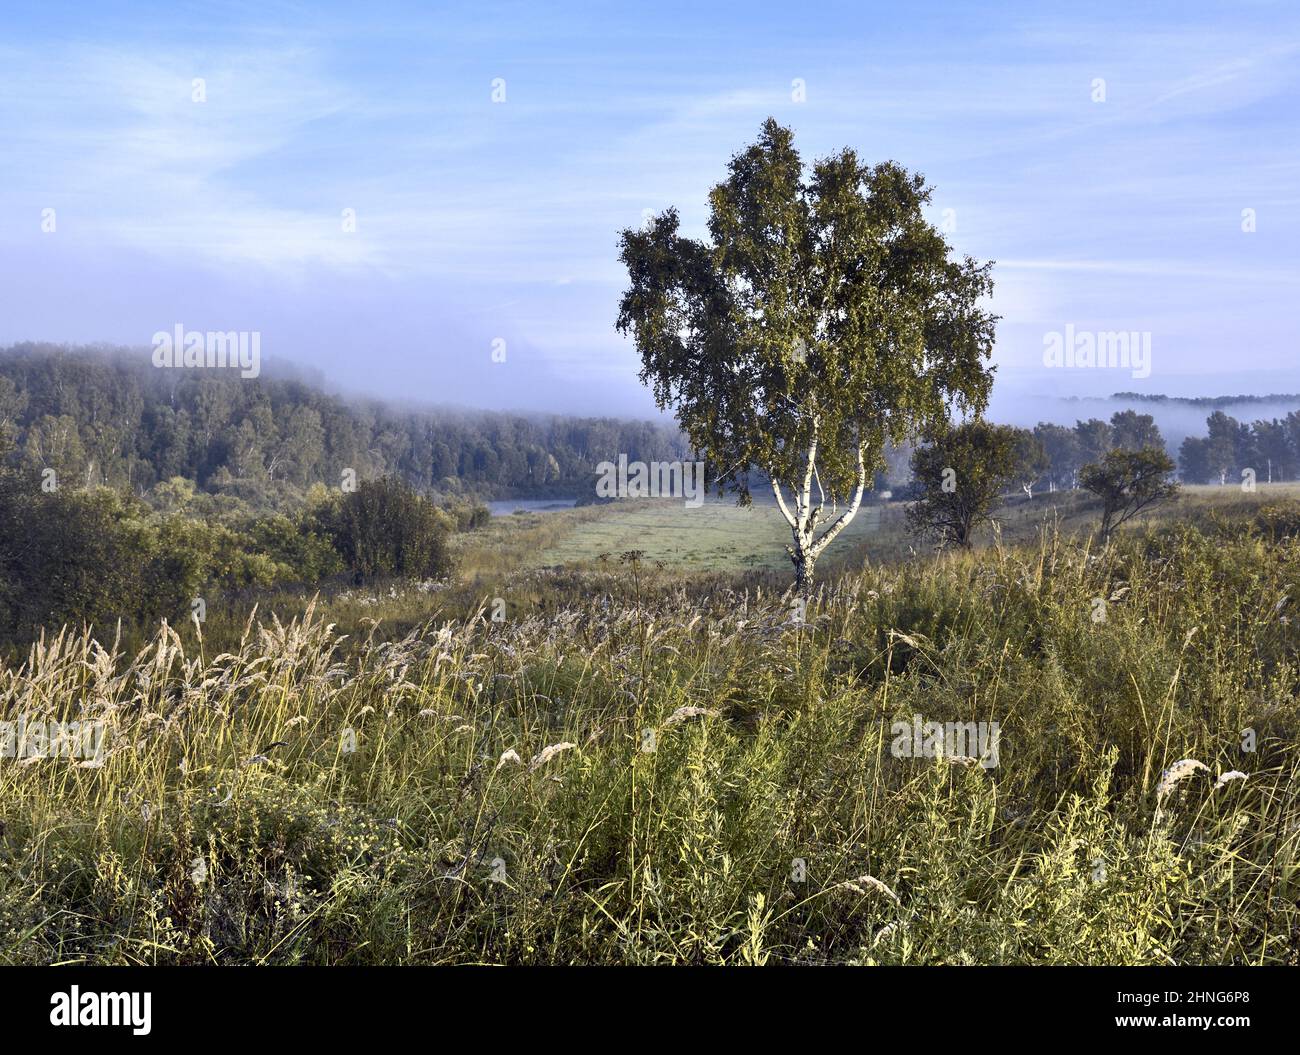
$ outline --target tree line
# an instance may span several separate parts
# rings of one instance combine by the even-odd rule
[[[1244,423],[1217,409],[1207,417],[1207,436],[1185,438],[1178,449],[1177,468],[1181,482],[1195,484],[1220,483],[1238,480],[1244,470],[1251,470],[1258,480],[1269,482],[1294,480],[1300,472],[1300,411],[1292,411],[1285,417]],[[1081,469],[1099,462],[1112,450],[1168,449],[1153,416],[1129,409],[1115,413],[1108,421],[1096,418],[1079,421],[1072,427],[1040,422],[1030,434],[1042,447],[1043,470],[1032,479],[1021,484],[1027,489],[1070,490],[1081,487]]]
[[[676,428],[655,422],[446,410],[404,410],[373,401],[343,400],[297,378],[265,376],[250,380],[205,370],[156,370],[145,354],[26,344],[0,350],[0,426],[11,430],[18,463],[38,470],[53,469],[62,485],[85,488],[104,486],[146,497],[159,485],[178,478],[192,481],[200,491],[238,497],[253,508],[272,509],[318,482],[336,488],[345,469],[362,479],[396,475],[420,491],[488,497],[566,496],[591,492],[596,464],[621,453],[641,462],[684,457],[684,444]]]
[[[1108,423],[1096,419],[1078,424],[1075,431],[1045,424],[1032,431],[976,419],[931,433],[912,453],[907,515],[909,527],[917,536],[933,538],[939,545],[971,546],[976,528],[993,520],[1008,491],[1019,488],[1032,498],[1035,482],[1070,477],[1070,485],[1091,493],[1100,501],[1099,537],[1104,545],[1117,528],[1150,507],[1172,496],[1179,486],[1170,479],[1175,467],[1150,416],[1121,410]],[[1046,441],[1069,443],[1070,462],[1052,467]],[[1086,449],[1093,459],[1078,465],[1072,460]]]
[[[1179,469],[1181,478],[1188,483],[1227,483],[1230,479],[1239,480],[1245,470],[1251,471],[1256,479],[1268,482],[1294,480],[1300,467],[1300,411],[1292,411],[1283,419],[1259,420],[1246,424],[1220,411],[1216,411],[1207,418],[1207,435],[1203,437],[1186,437],[1179,449]]]

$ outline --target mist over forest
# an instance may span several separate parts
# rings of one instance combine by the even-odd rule
[[[149,349],[24,343],[0,350],[0,426],[10,430],[15,458],[32,469],[54,469],[67,483],[124,488],[142,497],[174,477],[250,509],[269,509],[300,500],[309,486],[336,483],[339,472],[350,468],[366,479],[392,473],[428,494],[494,499],[559,497],[591,502],[598,464],[623,456],[646,462],[679,459],[690,454],[688,441],[670,416],[581,416],[442,405],[414,394],[406,400],[378,399],[342,391],[322,369],[279,358],[267,360],[257,378],[241,379],[237,370],[156,370]],[[1220,411],[1245,426],[1285,418],[1300,407],[1298,395],[1176,397],[1119,391],[1111,396],[1025,396],[999,400],[988,419],[1030,431],[1045,422],[1069,428],[1127,411],[1151,416],[1168,453],[1177,459],[1185,439],[1207,436],[1207,416]],[[889,448],[869,495],[875,498],[907,483],[910,444]],[[1234,464],[1258,461],[1244,448],[1234,455]],[[754,488],[759,503],[772,500],[764,483]]]
[[[1152,416],[1170,452],[1176,454],[1184,438],[1205,436],[1207,415],[1217,410],[1242,421],[1281,419],[1300,408],[1300,394],[1276,394],[1256,396],[1210,395],[1202,397],[1175,397],[1153,394],[1118,392],[1108,397],[1090,396],[1072,396],[1020,395],[1013,399],[999,399],[989,416],[1000,422],[1024,428],[1032,428],[1041,421],[1071,427],[1078,421],[1094,418],[1109,420],[1116,412],[1131,410]]]

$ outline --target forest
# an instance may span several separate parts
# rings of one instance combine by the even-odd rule
[[[421,491],[489,498],[571,496],[590,489],[597,463],[625,452],[631,460],[671,460],[686,453],[675,425],[650,422],[540,415],[528,416],[454,409],[399,409],[381,402],[340,398],[289,372],[249,380],[205,370],[156,370],[145,352],[24,344],[0,350],[0,428],[12,430],[18,458],[29,467],[54,470],[60,482],[75,487],[105,486],[144,497],[171,479],[191,480],[202,492],[236,498],[256,509],[276,508],[299,497],[315,482],[337,487],[346,469],[360,480],[394,474]]]
[[[41,473],[51,469],[61,487],[109,487],[166,508],[188,481],[200,495],[214,496],[213,509],[262,512],[301,505],[313,484],[337,489],[346,469],[358,480],[395,475],[423,493],[452,498],[592,497],[597,464],[625,453],[629,461],[686,459],[689,445],[673,423],[470,411],[453,408],[403,409],[378,400],[344,399],[293,373],[248,380],[211,371],[158,371],[144,353],[26,344],[0,350],[0,428],[10,434],[13,461]],[[1249,467],[1260,480],[1293,480],[1300,469],[1300,413],[1246,423],[1213,408],[1204,437],[1188,437],[1174,454],[1183,483],[1225,483]],[[1129,408],[1106,420],[1091,418],[1069,425],[1041,422],[1031,431],[1042,447],[1043,470],[1033,486],[1049,491],[1076,488],[1079,470],[1111,450],[1167,445],[1151,416]],[[889,451],[886,469],[874,481],[877,492],[906,485],[908,450]],[[1212,409],[1216,400],[1189,401]]]

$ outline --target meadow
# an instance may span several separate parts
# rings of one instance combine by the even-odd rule
[[[712,496],[698,509],[673,500],[634,500],[542,513],[520,513],[494,518],[487,530],[456,538],[462,570],[484,582],[504,566],[519,568],[597,567],[629,550],[643,553],[645,562],[664,565],[661,571],[789,573],[791,564],[784,552],[790,531],[773,501],[756,496],[753,505],[743,508],[730,499]],[[930,550],[906,531],[903,502],[866,503],[826,554],[824,571],[836,573],[871,563],[899,563],[925,555]],[[1039,492],[1031,498],[1020,494],[1006,496],[997,514],[996,536],[1008,542],[1033,542],[1048,525],[1077,538],[1096,528],[1100,503],[1082,492]],[[1136,521],[1145,526],[1165,525],[1217,515],[1246,516],[1264,504],[1300,500],[1300,483],[1259,484],[1254,493],[1245,494],[1236,486],[1185,485],[1172,501],[1153,508]],[[995,534],[986,528],[981,541],[989,543]]]
[[[696,509],[674,500],[643,500],[613,503],[602,517],[586,526],[584,530],[571,532],[537,553],[536,562],[542,566],[588,563],[629,551],[643,551],[646,560],[687,569],[787,570],[791,564],[783,552],[791,532],[772,500],[757,500],[749,507],[740,507],[732,500],[712,497]],[[865,505],[841,535],[839,552],[828,551],[829,562],[842,565],[868,535],[879,530],[884,505]]]
[[[697,570],[674,522],[697,511],[591,508],[504,518],[460,540],[461,578],[453,584],[402,584],[258,610],[235,628],[166,626],[134,656],[67,628],[0,671],[4,714],[102,723],[105,750],[96,758],[0,758],[0,960],[7,963],[1282,964],[1300,961],[1297,653],[1300,507],[1262,491],[1195,490],[1099,552],[1087,535],[1088,504],[1073,494],[1012,505],[1001,532],[974,551],[936,554],[909,544],[890,518],[872,518],[805,608],[785,592],[789,570],[756,563],[759,529],[729,567]],[[997,766],[956,753],[910,758],[897,750],[898,724],[998,723]],[[720,538],[734,532],[727,514],[708,506]],[[691,543],[707,566],[713,541]]]

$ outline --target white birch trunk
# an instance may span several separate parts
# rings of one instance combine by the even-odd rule
[[[821,501],[814,508],[811,495],[817,449],[817,441],[815,436],[808,450],[806,466],[801,488],[795,495],[795,507],[792,511],[774,474],[770,473],[772,489],[778,505],[791,530],[793,543],[786,549],[794,567],[796,588],[805,595],[812,590],[816,562],[820,555],[853,519],[860,507],[866,484],[865,450],[860,443],[857,453],[857,479],[855,491],[850,504],[818,535],[818,529],[823,523]]]

